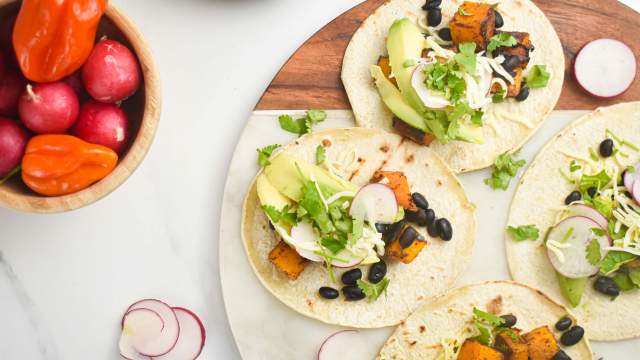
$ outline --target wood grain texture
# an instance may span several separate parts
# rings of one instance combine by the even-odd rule
[[[384,0],[368,0],[338,17],[315,34],[302,45],[283,66],[271,83],[256,106],[256,110],[304,109],[312,108],[327,109],[351,109],[340,79],[340,74],[343,55],[351,37],[365,18],[386,1]],[[636,75],[636,80],[628,91],[620,97],[612,100],[595,99],[582,91],[573,78],[571,68],[574,57],[584,44],[591,40],[602,38],[612,38],[621,40],[631,47],[637,58],[640,54],[640,14],[616,0],[533,0],[547,15],[558,33],[562,42],[566,59],[565,81],[560,99],[556,107],[557,110],[565,110],[590,109],[615,103],[640,99],[640,76]]]
[[[143,78],[143,84],[136,94],[125,101],[122,105],[130,121],[133,138],[129,147],[121,156],[119,162],[114,171],[102,180],[82,191],[69,195],[54,197],[46,197],[38,195],[28,189],[22,182],[19,176],[15,176],[4,184],[0,185],[0,206],[26,212],[39,213],[55,213],[73,210],[90,204],[104,197],[121,185],[135,170],[143,160],[153,141],[159,121],[161,105],[161,91],[159,77],[151,51],[140,32],[131,20],[123,12],[110,4],[101,22],[97,34],[97,39],[105,35],[109,38],[117,40],[128,46],[137,56],[141,66]],[[0,21],[4,20],[8,14],[14,13],[17,9],[17,2],[10,0],[0,0]]]

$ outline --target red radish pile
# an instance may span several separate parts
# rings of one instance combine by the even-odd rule
[[[594,96],[600,98],[612,98],[620,95],[626,91],[634,81],[636,73],[636,60],[632,50],[625,44],[617,40],[611,39],[599,39],[587,43],[579,52],[574,61],[574,75],[578,83],[585,91]]]
[[[0,155],[0,182],[6,175],[16,173],[24,155],[25,144],[31,135],[44,134],[71,134],[87,142],[108,147],[122,155],[131,139],[131,125],[126,113],[121,109],[120,105],[139,90],[142,80],[142,72],[136,55],[125,45],[117,41],[104,38],[96,43],[89,57],[80,69],[71,75],[59,81],[48,83],[34,83],[25,79],[17,63],[12,38],[17,15],[12,14],[0,19]]]
[[[187,309],[179,307],[171,307],[162,301],[154,299],[145,299],[135,303],[128,308],[122,320],[122,332],[119,343],[121,359],[132,360],[193,360],[198,358],[204,345],[206,337],[204,326],[196,314]]]

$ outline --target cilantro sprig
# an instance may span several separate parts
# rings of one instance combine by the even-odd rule
[[[280,125],[283,130],[299,135],[303,135],[312,131],[313,126],[325,120],[327,115],[325,111],[321,110],[312,110],[314,109],[306,111],[306,116],[299,118],[295,119],[290,115],[283,115],[279,116],[278,120]]]
[[[501,33],[491,37],[488,45],[487,46],[487,51],[492,52],[499,47],[512,47],[518,44],[516,39],[513,35],[505,33]]]
[[[459,64],[463,66],[464,70],[471,75],[475,75],[476,72],[477,58],[475,51],[476,49],[476,44],[472,42],[466,42],[458,45],[459,52],[454,56],[454,60]]]
[[[509,153],[504,153],[499,155],[495,162],[493,172],[491,178],[488,178],[483,181],[493,189],[499,189],[506,190],[508,187],[512,178],[517,174],[518,170],[526,164],[526,160],[514,160]]]
[[[526,83],[528,87],[532,89],[537,88],[542,88],[547,86],[550,78],[550,74],[547,70],[546,65],[534,65],[529,72],[526,79]]]
[[[502,331],[504,325],[506,321],[502,318],[498,316],[481,310],[474,307],[473,310],[473,323],[479,334],[473,338],[475,340],[486,346],[491,346],[493,342],[493,334]]]
[[[516,241],[533,240],[537,240],[540,234],[539,229],[533,224],[528,225],[523,225],[515,227],[513,226],[508,226],[507,230],[512,239]]]
[[[322,145],[318,145],[316,149],[315,160],[317,165],[323,164],[326,159],[326,150]]]
[[[256,149],[258,153],[258,164],[262,167],[266,167],[264,166],[270,165],[270,163],[269,159],[274,151],[280,147],[282,145],[276,144],[272,144],[259,149]]]
[[[383,292],[386,295],[387,288],[390,281],[386,276],[383,280],[376,284],[373,284],[360,279],[357,281],[357,285],[363,292],[366,295],[369,302],[372,302],[378,299]]]

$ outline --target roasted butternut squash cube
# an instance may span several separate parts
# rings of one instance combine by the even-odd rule
[[[514,84],[508,84],[507,96],[512,97],[513,97],[517,96],[520,92],[522,84],[523,76],[523,69],[519,68],[515,68],[514,71],[515,75],[513,76],[514,80]]]
[[[393,128],[395,129],[397,133],[404,137],[409,139],[421,145],[429,146],[435,139],[434,135],[430,133],[425,133],[424,131],[417,129],[413,127],[396,117],[394,117],[392,123]]]
[[[402,231],[397,232],[398,236],[394,239],[386,246],[385,251],[385,255],[389,258],[399,261],[405,264],[411,263],[419,254],[424,248],[427,244],[426,240],[422,239],[417,239],[412,242],[413,243],[404,249],[400,243],[400,239],[406,228],[410,227],[410,225],[405,225]]]
[[[551,360],[558,351],[559,349],[557,342],[553,333],[548,326],[543,326],[535,329],[524,335],[524,338],[529,348],[529,359],[534,360]]]
[[[465,1],[459,8],[452,19],[449,25],[451,32],[453,43],[457,45],[461,43],[470,42],[474,42],[477,46],[476,50],[485,50],[490,39],[495,33],[495,13],[490,4]]]
[[[300,256],[297,251],[281,240],[272,250],[269,255],[269,260],[280,270],[286,274],[289,279],[296,280],[303,271],[306,265],[307,260]]]
[[[462,345],[460,350],[458,354],[457,360],[504,360],[504,355],[500,352],[488,346],[486,346],[474,340],[467,339]]]
[[[505,360],[528,360],[529,354],[528,346],[524,339],[520,335],[518,329],[511,329],[499,333],[495,336],[495,340],[494,342],[495,348],[501,351],[505,354]]]
[[[397,87],[397,83],[395,77],[392,77],[392,70],[390,65],[390,61],[388,57],[380,56],[378,60],[377,64],[381,69],[385,77],[390,81]]]
[[[528,65],[530,58],[530,51],[534,48],[531,42],[529,33],[523,32],[497,32],[500,33],[505,33],[513,36],[516,40],[517,44],[511,47],[502,46],[497,48],[494,52],[494,56],[502,55],[506,57],[516,56],[520,62],[519,67],[524,70]]]
[[[379,170],[374,173],[372,180],[374,182],[379,182],[386,178],[385,183],[392,189],[396,197],[397,203],[405,209],[412,211],[417,211],[417,208],[413,201],[411,191],[406,177],[403,172],[395,171],[381,171]]]

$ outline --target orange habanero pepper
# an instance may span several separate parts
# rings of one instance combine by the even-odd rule
[[[108,0],[23,0],[16,22],[13,34],[13,42],[16,54],[21,70],[29,80],[37,82],[51,82],[59,80],[73,73],[81,67],[92,51],[99,22],[107,6]]]
[[[108,175],[115,167],[119,157],[112,149],[99,145],[91,144],[71,135],[40,135],[34,137],[28,142],[22,162],[22,179],[27,186],[38,194],[49,196],[56,196],[70,194],[86,188]]]

